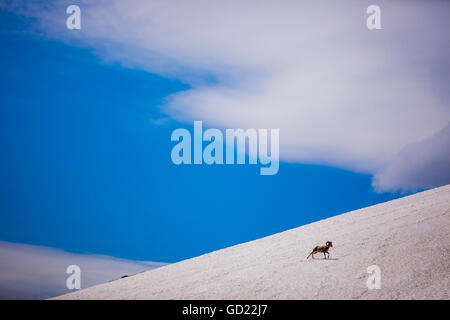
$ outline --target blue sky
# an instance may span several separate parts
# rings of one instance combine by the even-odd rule
[[[372,186],[372,176],[322,165],[281,162],[279,173],[273,176],[260,176],[258,166],[176,166],[171,162],[170,155],[173,144],[169,138],[174,129],[182,127],[192,130],[192,124],[170,120],[156,124],[150,120],[168,117],[159,109],[169,95],[191,88],[187,82],[114,63],[106,63],[88,48],[82,48],[27,32],[28,19],[0,10],[1,29],[0,72],[1,101],[0,134],[0,240],[48,246],[75,252],[95,253],[130,259],[173,262],[296,227],[314,221],[398,197],[400,193],[376,193]]]

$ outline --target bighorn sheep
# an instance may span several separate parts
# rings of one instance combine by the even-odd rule
[[[326,254],[328,254],[328,259],[329,257],[329,253],[328,251],[330,247],[334,247],[333,246],[331,241],[327,241],[325,245],[323,246],[316,246],[308,256],[307,259],[312,255],[313,260],[314,258],[314,254],[321,252],[323,253],[325,258],[327,258]]]

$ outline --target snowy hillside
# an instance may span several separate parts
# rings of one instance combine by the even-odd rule
[[[57,297],[59,299],[449,299],[450,269],[450,184],[410,196],[347,213],[253,241],[245,243],[121,279]],[[381,272],[381,288],[369,290],[365,282],[372,275],[366,272],[370,265],[377,265]],[[314,246],[324,244],[329,240],[333,242],[334,247],[330,249],[330,259],[324,260],[322,254],[317,254],[315,260],[306,258]]]

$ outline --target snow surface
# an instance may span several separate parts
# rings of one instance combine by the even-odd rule
[[[340,215],[256,240],[220,250],[121,279],[57,297],[57,299],[449,299],[450,259],[450,185],[442,187]],[[335,245],[330,251],[330,259],[326,260],[318,253],[315,260],[305,259],[314,246],[325,244],[329,239]],[[381,271],[381,288],[369,290],[365,282],[372,275],[366,272],[370,265],[378,265]]]

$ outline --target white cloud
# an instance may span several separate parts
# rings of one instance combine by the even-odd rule
[[[450,180],[450,150],[449,146],[450,138],[450,123],[447,126],[432,137],[420,142],[409,145],[402,149],[396,157],[390,162],[388,166],[377,172],[374,178],[374,187],[380,191],[391,191],[399,189],[403,191],[431,188],[448,184]]]
[[[182,79],[192,85],[192,89],[172,95],[162,111],[175,119],[191,124],[193,120],[202,120],[210,126],[225,128],[280,128],[280,158],[285,161],[325,164],[378,175],[384,189],[404,188],[400,180],[394,181],[395,174],[388,174],[392,179],[381,179],[382,173],[398,169],[397,154],[404,148],[430,137],[446,126],[450,118],[448,95],[450,40],[446,35],[450,18],[449,2],[380,1],[382,30],[369,31],[366,27],[366,8],[372,2],[364,1],[327,2],[261,1],[257,5],[252,1],[177,1],[176,5],[169,1],[113,1],[82,2],[82,30],[78,33],[65,29],[64,2],[44,10],[24,11],[38,17],[38,25],[48,36],[93,48],[108,61],[118,61],[127,66]],[[408,183],[407,189],[419,186]],[[407,156],[415,157],[417,153],[411,152]],[[214,79],[214,84],[204,79]]]
[[[117,279],[125,275],[130,275],[165,265],[164,263],[145,261],[135,261],[115,258],[103,255],[85,254],[76,254],[53,248],[0,241],[0,299],[44,299],[71,292],[66,286],[66,281],[70,274],[66,274],[66,270],[69,265],[78,265],[81,270],[81,288],[86,288],[98,284]]]

